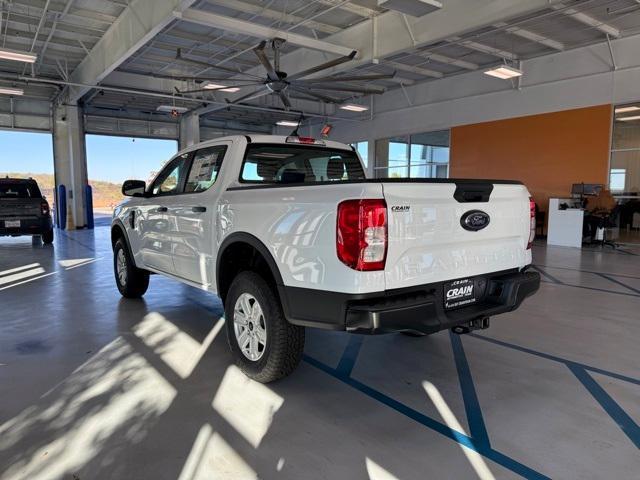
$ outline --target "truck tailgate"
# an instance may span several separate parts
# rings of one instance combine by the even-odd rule
[[[522,267],[531,263],[531,253],[526,248],[530,231],[529,194],[525,186],[516,183],[466,182],[437,183],[426,182],[383,182],[383,192],[389,210],[388,231],[388,248],[385,272],[385,282],[387,290],[458,279]],[[486,227],[476,231],[463,228],[461,220],[466,213],[476,209],[487,214],[490,220]]]

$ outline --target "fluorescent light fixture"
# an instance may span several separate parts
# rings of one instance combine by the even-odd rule
[[[629,112],[636,111],[640,110],[640,107],[636,106],[627,106],[629,107],[624,107],[616,108],[615,111],[616,114]]]
[[[20,88],[4,87],[0,87],[0,94],[13,95],[21,96],[24,95],[24,90]]]
[[[0,59],[10,60],[28,63],[34,63],[37,59],[37,55],[32,53],[2,48],[0,50]]]
[[[618,118],[615,120],[619,121],[631,121],[640,120],[640,115],[635,115],[637,116],[633,116]]]
[[[233,93],[238,91],[241,89],[238,87],[230,87],[223,85],[217,84],[210,82],[208,82],[203,85],[204,90],[205,89],[216,90],[220,91]]]
[[[339,107],[339,108],[344,110],[356,112],[360,112],[367,111],[369,108],[365,106],[361,105],[353,104],[344,104]]]
[[[189,108],[181,106],[165,105],[161,105],[157,107],[157,111],[162,112],[173,113],[171,112],[184,113],[190,110],[189,109]]]
[[[299,124],[299,122],[286,120],[281,120],[276,122],[276,124],[280,126],[293,127],[297,127]]]
[[[517,68],[506,65],[499,65],[501,66],[494,67],[484,72],[487,75],[501,79],[510,79],[516,77],[523,76],[523,71]]]

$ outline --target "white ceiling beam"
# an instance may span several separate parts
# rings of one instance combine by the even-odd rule
[[[515,53],[502,49],[497,48],[481,43],[470,40],[463,40],[458,37],[451,37],[449,40],[452,42],[465,47],[472,50],[491,55],[496,57],[513,61],[518,59],[518,57]]]
[[[331,53],[343,56],[349,55],[354,49],[342,45],[297,34],[242,20],[200,10],[190,8],[181,12],[179,11],[174,12],[175,17],[184,21],[232,32],[251,36],[259,40],[278,38],[282,38],[291,44],[323,52]]]
[[[376,10],[363,6],[348,2],[342,4],[337,7],[343,10],[366,18],[370,18],[381,13]],[[318,0],[318,3],[328,6],[333,7],[341,3],[341,0]]]
[[[440,63],[457,66],[458,67],[469,70],[476,70],[480,67],[477,64],[467,61],[450,57],[436,53],[431,52],[427,51],[419,51],[417,55]]]
[[[498,22],[493,26],[500,28],[509,33],[520,37],[543,45],[558,51],[563,51],[565,48],[564,44],[529,30],[518,27],[509,27],[507,23],[503,22]]]
[[[75,83],[96,85],[120,65],[141,47],[153,38],[174,19],[174,13],[188,8],[196,0],[132,0],[113,24],[91,50],[91,52],[70,75],[70,80]],[[77,101],[91,89],[87,87],[74,87],[69,90],[69,101]]]
[[[444,76],[443,73],[428,69],[420,67],[393,61],[388,61],[384,60],[383,64],[398,70],[409,72],[420,75],[435,78],[441,78]]]
[[[338,27],[314,21],[306,21],[304,17],[285,13],[260,6],[236,0],[207,0],[210,4],[219,6],[254,15],[258,15],[267,19],[294,25],[304,22],[304,26],[307,28],[330,34],[336,33],[342,29]]]
[[[572,8],[567,8],[564,4],[560,4],[553,7],[556,10],[567,16],[568,16],[583,24],[594,28],[610,36],[617,38],[621,36],[620,30],[589,15]]]

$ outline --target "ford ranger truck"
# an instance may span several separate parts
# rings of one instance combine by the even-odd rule
[[[487,327],[489,317],[514,310],[539,288],[540,274],[529,270],[535,223],[533,205],[526,187],[517,181],[452,179],[367,179],[358,154],[348,145],[313,138],[253,135],[225,137],[188,147],[169,161],[149,185],[135,179],[124,182],[123,194],[130,197],[115,209],[111,231],[116,285],[124,297],[141,297],[147,290],[150,273],[160,274],[218,295],[223,302],[228,343],[239,367],[251,378],[267,383],[290,374],[302,358],[306,326],[364,334],[402,332],[412,335],[428,335],[448,328],[460,333]]]
[[[0,236],[20,236],[25,235],[40,236],[44,244],[51,244],[53,240],[53,226],[49,204],[42,194],[35,180],[4,177],[0,179]]]

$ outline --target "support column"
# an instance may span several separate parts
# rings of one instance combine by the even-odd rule
[[[180,119],[179,128],[179,150],[180,150],[200,142],[200,121],[199,123],[200,116],[194,113],[190,113],[182,116]]]
[[[67,221],[62,227],[69,229],[83,228],[87,226],[87,210],[86,187],[88,183],[83,112],[82,108],[76,105],[59,105],[54,108],[53,120],[54,167],[56,190],[56,205],[58,209],[61,204],[57,194],[59,185],[65,185],[66,189]]]

